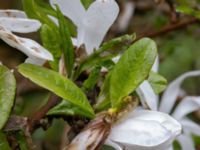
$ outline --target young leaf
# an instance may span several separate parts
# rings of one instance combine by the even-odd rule
[[[54,57],[54,61],[49,63],[51,64],[51,66],[54,70],[58,71],[58,67],[60,56],[61,58],[61,53],[60,46],[59,37],[57,37],[54,33],[54,29],[49,26],[45,24],[44,24],[41,29],[40,33],[42,41],[44,47],[50,51],[53,55]]]
[[[136,89],[148,76],[154,62],[157,55],[157,50],[156,45],[154,41],[148,38],[143,38],[135,43],[123,54],[118,62],[114,67],[111,73],[110,84],[110,88],[109,93],[112,106],[113,107],[119,107],[122,101],[123,97],[124,97],[128,95]]]
[[[111,41],[106,42],[96,51],[87,58],[88,59],[83,60],[78,68],[75,73],[75,79],[85,70],[89,69],[95,65],[97,64],[101,64],[106,61],[111,60],[111,59],[119,54],[119,52],[126,50],[135,39],[135,34],[131,34],[133,35],[125,35],[109,40]],[[100,55],[104,52],[107,51],[108,51],[107,55],[103,54],[103,56]]]
[[[13,74],[9,69],[5,67],[0,65],[0,131],[3,128],[8,119],[12,108],[14,103],[15,93],[16,87],[16,83],[15,78]]]
[[[20,73],[24,76],[28,78],[35,83],[53,92],[64,99],[70,102],[76,106],[79,107],[86,112],[87,112],[93,116],[94,116],[94,113],[92,108],[89,103],[87,98],[80,88],[79,88],[70,80],[62,76],[56,72],[45,68],[29,64],[21,64],[18,69]]]
[[[34,19],[38,19],[42,24],[46,24],[48,25],[55,30],[55,34],[58,34],[57,27],[55,23],[41,10],[43,8],[39,8],[37,4],[34,0],[22,0],[23,8],[26,13],[28,16],[29,17]]]
[[[89,113],[83,110],[78,107],[77,107],[71,103],[65,100],[63,100],[63,101],[53,108],[46,114],[49,115],[60,115],[71,116],[78,115],[88,117],[88,118],[92,118],[93,116],[92,117],[91,113]]]
[[[104,110],[108,109],[111,105],[111,102],[109,98],[109,92],[110,84],[111,72],[107,74],[103,84],[101,88],[101,90],[97,100],[97,105],[96,103],[95,109],[99,112],[103,110]]]
[[[62,37],[61,40],[61,47],[64,55],[64,59],[66,67],[67,72],[70,77],[71,75],[74,63],[74,51],[73,44],[71,38],[70,33],[68,29],[68,25],[67,25],[64,17],[58,6],[57,7],[57,13],[59,21],[59,26],[60,36]]]
[[[97,82],[100,75],[101,69],[102,68],[98,66],[94,68],[91,72],[88,78],[88,79],[85,80],[83,84],[83,88],[89,91],[90,90],[92,90]]]
[[[154,72],[150,72],[150,74],[148,80],[150,83],[155,93],[158,94],[165,90],[165,89],[167,85],[167,81],[164,77],[159,74]]]
[[[176,11],[182,13],[189,15],[191,15],[199,19],[200,19],[200,11],[186,5],[180,5],[176,7]]]
[[[56,11],[53,9],[49,3],[45,2],[45,0],[35,0],[35,2],[37,5],[37,7],[39,7],[41,11],[42,11],[46,14],[56,17],[57,15]]]

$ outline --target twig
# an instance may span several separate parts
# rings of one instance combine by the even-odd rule
[[[194,18],[186,20],[173,24],[171,24],[167,25],[158,31],[147,33],[145,33],[137,37],[136,40],[138,40],[144,37],[154,37],[165,34],[166,33],[176,30],[180,29],[187,26],[191,24],[197,23],[198,21],[198,19]]]
[[[44,106],[35,114],[34,115],[29,121],[28,124],[28,130],[31,134],[40,124],[41,119],[43,119],[48,111],[52,108],[57,104],[58,104],[59,100],[59,97],[54,94],[52,94],[47,104]]]

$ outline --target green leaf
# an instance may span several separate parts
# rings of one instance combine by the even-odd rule
[[[189,7],[186,5],[181,5],[176,7],[176,11],[182,13],[193,16],[199,19],[200,19],[200,11],[195,9],[191,7]]]
[[[92,57],[87,57],[89,58],[85,60],[85,61],[81,63],[79,67],[76,71],[74,76],[74,80],[78,78],[81,73],[86,70],[88,70],[92,68],[97,64],[104,64],[102,63],[112,59],[114,56],[117,56],[115,55],[110,55],[101,57],[101,56],[94,54],[93,53]]]
[[[135,34],[128,35],[128,34],[118,37],[114,38],[107,42],[103,43],[101,47],[100,46],[99,50],[96,51],[97,54],[100,54],[105,51],[112,52],[116,52],[118,53],[124,50],[128,50],[127,49],[136,38],[136,34],[134,33]]]
[[[3,150],[11,150],[10,146],[9,148],[9,143],[7,141],[5,134],[2,132],[0,132],[0,149]]]
[[[43,14],[49,15],[54,17],[57,18],[57,14],[56,10],[53,9],[49,3],[45,2],[45,0],[35,0],[35,4],[37,4],[37,8],[42,12],[43,12]],[[66,18],[65,21],[67,23],[70,33],[72,36],[76,36],[77,32],[76,34],[76,27],[70,19]]]
[[[35,0],[35,4],[36,3],[38,8],[40,8],[40,10],[46,14],[56,17],[57,15],[56,11],[51,7],[50,3],[45,2],[44,0]]]
[[[83,84],[83,88],[88,91],[93,89],[98,80],[98,79],[100,75],[101,69],[102,68],[98,66],[96,67],[91,71],[89,76],[88,79],[85,80]]]
[[[38,19],[42,24],[46,24],[50,26],[50,27],[54,29],[55,34],[58,34],[58,29],[55,23],[43,12],[41,7],[38,7],[37,3],[33,0],[22,0],[23,8],[26,13],[28,16],[29,17],[34,19]]]
[[[154,41],[148,38],[144,38],[134,43],[121,57],[119,61],[114,67],[111,73],[110,84],[110,88],[109,93],[112,106],[113,107],[119,107],[121,104],[123,98],[128,95],[136,89],[148,76],[154,62],[157,55],[157,50],[156,45]]]
[[[5,67],[0,65],[0,117],[0,131],[3,128],[8,119],[12,108],[14,104],[15,93],[16,87],[16,83],[15,78],[13,74],[9,69]]]
[[[59,26],[60,36],[62,37],[61,40],[61,47],[64,55],[64,59],[66,67],[67,72],[70,77],[71,75],[74,63],[74,49],[70,34],[69,30],[68,29],[68,25],[66,23],[65,19],[58,6],[57,7],[57,13],[59,21]]]
[[[90,4],[94,2],[94,0],[81,0],[81,1],[83,5],[86,9],[90,6]]]
[[[78,107],[77,107],[71,103],[65,100],[61,100],[63,101],[49,111],[47,114],[48,115],[59,115],[72,116],[76,115],[83,116],[90,118],[94,117],[90,114],[92,113],[89,113],[83,110]]]
[[[101,150],[116,150],[110,146],[106,145],[104,145]]]
[[[51,64],[51,66],[54,70],[58,71],[58,68],[59,60],[61,56],[61,52],[60,45],[59,37],[56,36],[54,30],[54,29],[49,26],[45,24],[44,24],[41,29],[40,33],[42,41],[44,47],[50,51],[54,57],[54,61],[49,63]]]
[[[151,72],[149,76],[148,80],[150,83],[155,93],[158,94],[165,90],[165,89],[167,85],[167,81],[164,77],[157,73],[153,72]]]
[[[111,106],[111,102],[109,98],[109,92],[110,84],[111,72],[107,74],[103,84],[101,88],[100,94],[99,95],[97,99],[97,103],[95,107],[96,111],[98,111],[99,112],[107,109]]]
[[[20,73],[24,76],[28,78],[35,83],[49,90],[66,100],[67,100],[76,106],[79,107],[86,112],[87,112],[93,116],[94,116],[94,113],[92,108],[90,105],[88,100],[86,96],[76,84],[75,84],[70,80],[62,76],[56,72],[48,69],[30,64],[21,64],[18,69]]]
[[[116,56],[121,52],[127,49],[130,45],[135,39],[136,38],[135,34],[131,34],[133,35],[124,35],[113,39],[109,41],[104,43],[99,49],[92,54],[86,59],[82,61],[75,73],[74,78],[75,79],[77,79],[80,74],[84,71],[91,68],[97,64],[103,64],[103,62],[110,60],[114,57]],[[105,53],[103,52],[108,51],[108,53],[102,55],[100,54]]]

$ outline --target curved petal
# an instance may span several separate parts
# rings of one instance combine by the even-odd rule
[[[33,19],[17,18],[16,18],[0,17],[0,25],[3,26],[9,30],[14,32],[23,33],[28,33],[37,31],[41,26],[41,23],[38,21]]]
[[[158,72],[159,68],[159,57],[157,56],[154,63],[152,67],[152,71],[157,72]]]
[[[108,139],[105,143],[105,144],[110,146],[114,148],[116,149],[114,150],[123,150],[119,145],[109,140]]]
[[[190,96],[186,97],[185,97],[176,108],[174,111],[175,112],[171,115],[178,120],[182,119],[184,117],[190,113],[200,109],[200,97]]]
[[[1,8],[0,13],[0,17],[4,17],[19,18],[27,18],[27,16],[24,11],[9,9],[4,9],[2,10]]]
[[[180,120],[181,125],[182,123],[183,131],[185,131],[187,133],[194,133],[192,134],[200,136],[200,126],[196,123],[190,120],[185,118],[185,119]]]
[[[182,150],[195,150],[194,144],[193,141],[189,136],[183,134],[179,136],[178,137],[177,139],[181,146]]]
[[[37,65],[42,66],[46,61],[47,60],[37,58],[35,57],[36,58],[32,57],[33,58],[29,57],[25,60],[25,63],[28,63]]]
[[[24,38],[19,37],[13,34],[5,28],[2,26],[0,26],[0,38],[4,41],[9,45],[21,51],[27,55],[29,57],[34,59],[35,58],[46,60],[53,60],[53,57],[49,51],[48,51],[36,42],[30,39]]]
[[[115,63],[117,63],[119,60],[121,56],[122,55],[117,55],[116,57],[112,58],[112,61]]]
[[[81,2],[79,1],[81,0],[50,0],[50,4],[55,8],[55,4],[57,4],[61,10],[63,14],[73,21],[73,22],[76,26],[80,26],[83,19],[86,13],[86,11]]]
[[[147,148],[150,150],[156,150],[167,149],[177,135],[180,134],[181,130],[181,125],[175,120],[168,115],[159,112],[143,110],[140,110],[133,113],[129,116],[127,120],[122,120],[124,121],[117,124],[112,128],[111,133],[109,137],[109,139],[115,142],[120,143],[125,146],[128,150],[130,149],[145,150],[143,149]]]
[[[49,19],[50,18],[58,27],[59,25],[58,19],[53,16],[48,15]]]
[[[162,97],[160,107],[159,109],[161,112],[170,113],[173,106],[180,92],[180,88],[181,84],[185,79],[189,77],[200,76],[200,71],[193,71],[185,73],[176,79],[170,84],[169,85],[165,92],[164,93]]]
[[[173,147],[173,145],[170,146],[170,147],[165,150],[174,150]]]
[[[140,98],[142,105],[143,103],[144,108],[145,106],[151,109],[152,110],[157,110],[157,107],[158,97],[154,92],[151,86],[148,81],[145,80],[137,89],[136,91]]]
[[[78,41],[79,47],[81,44],[85,44],[86,50],[88,54],[91,54],[92,53],[94,49],[98,49],[105,35],[109,29],[116,19],[118,15],[119,11],[119,8],[115,0],[97,0],[91,4],[86,13],[86,15],[81,25],[79,26],[78,27]]]
[[[177,121],[169,115],[161,112],[146,110],[140,110],[130,113],[129,117],[143,120],[148,121],[155,121],[161,124],[172,133],[173,133],[174,136],[176,136],[180,134],[182,128],[179,122]]]
[[[134,13],[135,9],[135,3],[128,1],[126,2],[125,2],[123,6],[122,5],[124,11],[120,14],[118,22],[119,26],[118,24],[118,30],[122,32],[124,32],[127,28]]]

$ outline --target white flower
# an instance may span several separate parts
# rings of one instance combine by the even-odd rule
[[[183,150],[195,150],[195,147],[192,138],[191,134],[194,134],[200,136],[200,126],[188,118],[186,116],[190,113],[200,109],[200,97],[192,96],[188,96],[184,97],[181,101],[176,107],[172,113],[172,108],[173,108],[178,96],[180,96],[182,92],[181,88],[181,84],[186,78],[191,77],[200,76],[200,71],[193,71],[185,73],[179,77],[169,84],[168,88],[167,88],[162,97],[160,105],[158,108],[159,111],[169,114],[182,124],[183,130],[183,132],[177,139],[181,146]],[[150,96],[149,95],[148,103],[148,107],[152,109],[153,108],[157,108],[158,104],[158,101]],[[151,93],[150,95],[154,94],[153,90],[149,84],[148,82],[146,86],[142,89],[144,94],[145,93]],[[143,96],[139,97],[145,101],[147,100],[142,97]]]
[[[160,112],[145,110],[136,110],[129,114],[128,118],[125,119],[115,125],[114,126],[111,131],[110,135],[106,144],[108,144],[112,146],[117,150],[122,150],[120,146],[125,147],[126,150],[168,150],[170,147],[175,137],[180,134],[181,130],[181,126],[178,122],[168,115]]]
[[[37,31],[40,27],[41,25],[39,21],[31,19],[28,19],[26,15],[23,11],[15,10],[0,10],[0,38],[4,41],[9,45],[21,51],[27,55],[28,57],[26,60],[26,62],[34,64],[42,65],[47,60],[53,60],[53,57],[50,52],[49,52],[44,48],[36,42],[30,39],[20,37],[13,34],[12,32],[23,33],[28,33]]]
[[[97,0],[92,3],[86,11],[80,0],[50,0],[51,5],[54,7],[55,4],[58,4],[63,14],[72,20],[73,22],[77,27],[78,32],[77,39],[77,45],[80,46],[81,44],[85,44],[86,50],[88,54],[92,53],[94,49],[98,49],[105,35],[117,17],[119,12],[119,8],[115,0]]]
[[[117,22],[118,24],[117,31],[119,32],[123,32],[127,29],[129,24],[130,24],[131,19],[135,11],[135,3],[131,1],[125,1],[127,2],[123,2],[122,5],[122,14],[121,12],[119,18]]]
[[[156,111],[157,109],[157,107],[158,95],[155,94],[150,84],[146,79],[136,90],[136,91],[140,98],[141,102],[142,103],[144,107],[150,108],[152,110]],[[158,72],[159,64],[159,58],[157,57],[151,70],[155,72]]]

